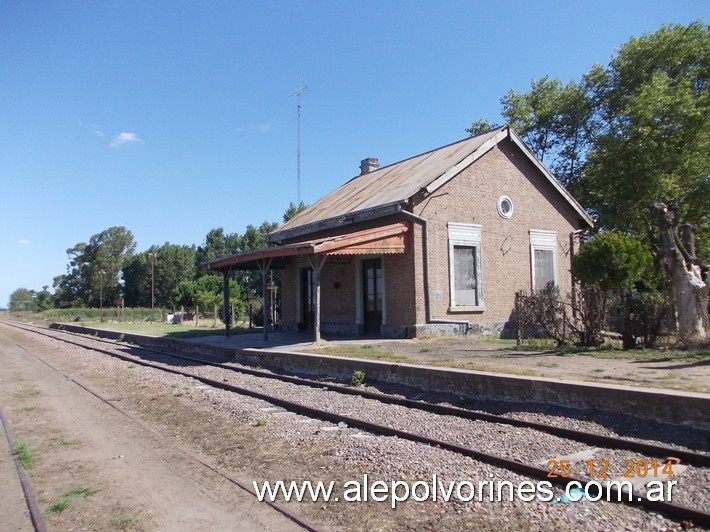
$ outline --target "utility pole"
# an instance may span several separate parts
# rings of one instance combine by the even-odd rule
[[[296,96],[297,100],[297,202],[296,207],[298,208],[301,202],[301,174],[300,151],[300,119],[301,115],[300,96],[309,88],[306,86],[301,86],[296,91],[289,95],[289,98]]]
[[[105,270],[101,269],[98,273],[100,274],[100,322],[103,322],[103,282],[104,278]]]
[[[155,321],[154,320],[154,265],[156,256],[156,252],[149,252],[148,254],[150,258],[151,262],[151,322]]]

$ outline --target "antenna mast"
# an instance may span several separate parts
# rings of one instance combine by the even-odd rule
[[[300,122],[301,114],[300,95],[305,92],[308,88],[307,86],[301,86],[296,91],[289,95],[289,98],[296,96],[297,100],[297,203],[296,208],[301,204],[301,174],[300,151]]]

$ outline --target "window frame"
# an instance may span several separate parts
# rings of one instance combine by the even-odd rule
[[[497,205],[496,206],[498,214],[504,219],[509,219],[513,216],[514,210],[514,206],[512,201],[509,197],[504,195],[499,197],[497,201]],[[503,204],[507,202],[510,207],[508,211],[504,211]]]
[[[532,291],[542,290],[547,287],[536,287],[535,251],[552,251],[552,259],[553,281],[555,287],[559,287],[557,246],[557,231],[529,229],[530,239],[531,280]]]
[[[449,312],[472,312],[484,310],[482,263],[482,252],[481,225],[453,222],[447,223],[448,237],[449,273],[450,303]],[[456,302],[455,254],[454,247],[475,248],[474,257],[475,285],[476,305],[457,305]]]

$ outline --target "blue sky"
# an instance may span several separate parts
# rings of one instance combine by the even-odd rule
[[[208,230],[223,226],[227,232],[243,232],[247,224],[281,220],[285,208],[297,198],[297,130],[295,98],[288,98],[302,84],[309,88],[301,97],[301,198],[310,204],[358,173],[360,159],[377,156],[383,166],[466,137],[465,128],[481,116],[499,122],[500,97],[512,89],[526,91],[531,80],[547,75],[567,81],[577,79],[595,63],[607,64],[613,52],[631,36],[654,31],[662,24],[710,19],[709,1],[445,1],[70,1],[44,2],[1,0],[0,13],[0,306],[6,305],[11,291],[20,287],[39,290],[67,270],[66,250],[111,226],[122,225],[133,231],[140,252],[154,244],[201,244]]]

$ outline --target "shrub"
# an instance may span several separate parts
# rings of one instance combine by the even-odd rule
[[[525,333],[526,326],[533,326],[541,334],[556,341],[558,346],[564,345],[567,341],[566,318],[566,311],[565,306],[560,300],[559,289],[555,287],[550,287],[535,291],[528,295],[525,291],[516,292],[515,303],[516,314],[519,325],[519,340]]]
[[[365,383],[366,377],[366,376],[365,372],[361,371],[354,371],[352,376],[350,385],[353,387],[357,387],[361,386]]]

